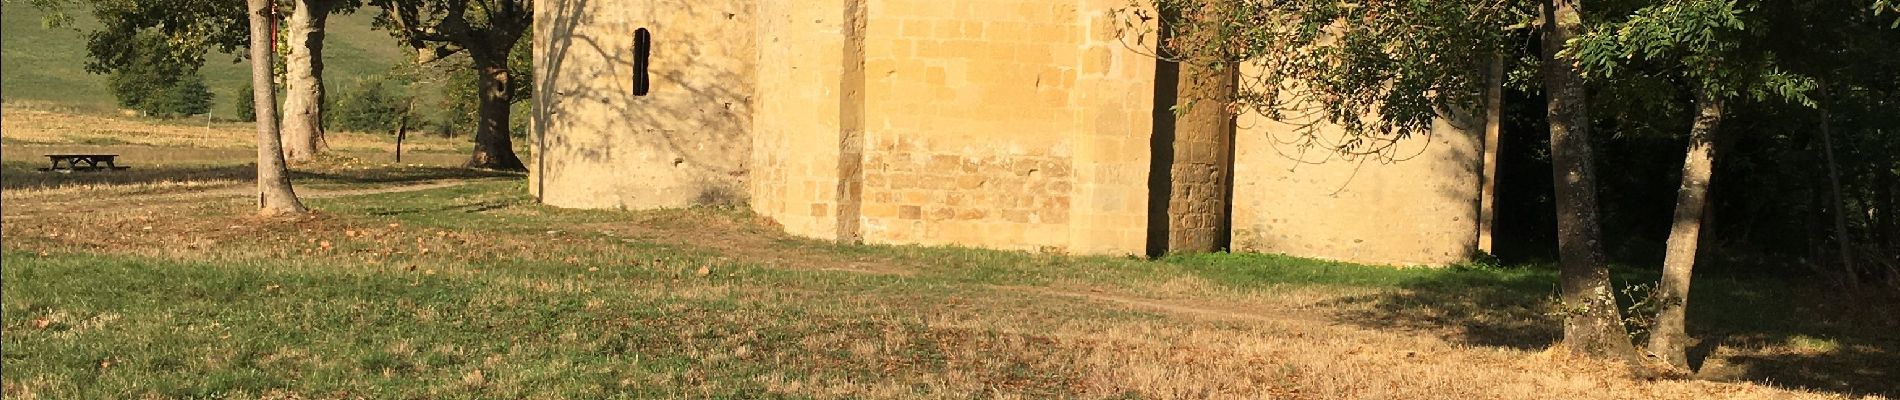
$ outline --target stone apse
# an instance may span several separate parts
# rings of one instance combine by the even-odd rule
[[[950,245],[1081,254],[1157,254],[1211,238],[1220,248],[1379,264],[1443,264],[1468,259],[1477,244],[1482,125],[1446,119],[1433,132],[1396,143],[1397,162],[1349,160],[1288,145],[1289,125],[1250,115],[1213,121],[1170,111],[1176,102],[1215,85],[1193,84],[1179,67],[1144,55],[1119,38],[1113,9],[1128,4],[1120,0],[537,0],[533,49],[536,70],[530,189],[545,204],[572,208],[647,209],[742,203],[797,236],[876,244]]]

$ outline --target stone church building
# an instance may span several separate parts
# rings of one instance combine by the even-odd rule
[[[1118,37],[1120,22],[1110,11],[1128,3],[1124,0],[537,0],[533,48],[536,71],[530,188],[543,203],[571,208],[654,209],[713,203],[743,204],[797,236],[881,244],[952,245],[1079,254],[1152,254],[1209,247],[1379,264],[1442,264],[1464,260],[1478,247],[1483,125],[1446,120],[1431,133],[1397,143],[1403,162],[1344,160],[1323,149],[1303,151],[1289,142],[1290,126],[1249,114],[1207,123],[1169,110],[1195,88],[1172,63],[1161,63]]]

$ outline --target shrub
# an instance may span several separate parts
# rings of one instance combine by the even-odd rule
[[[204,114],[210,111],[213,98],[195,64],[175,58],[163,40],[153,35],[139,35],[137,39],[142,42],[130,56],[138,62],[126,63],[124,67],[111,71],[108,80],[110,87],[121,106],[150,116],[173,117]]]
[[[326,124],[334,129],[361,132],[386,132],[394,129],[403,110],[398,96],[393,95],[383,79],[372,79],[361,83],[332,97],[335,101],[334,106],[326,115]]]
[[[247,82],[235,95],[236,101],[234,105],[234,109],[237,120],[244,122],[256,122],[256,116],[254,86]]]

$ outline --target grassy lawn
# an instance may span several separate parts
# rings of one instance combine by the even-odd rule
[[[1633,382],[1606,368],[1541,351],[1556,335],[1539,305],[1552,288],[1550,272],[1534,269],[1389,269],[1266,256],[1208,255],[1154,261],[1014,253],[951,248],[842,246],[782,237],[742,211],[706,209],[630,213],[552,209],[534,204],[519,181],[487,181],[425,190],[312,198],[319,217],[257,221],[240,201],[158,201],[104,215],[8,212],[5,227],[5,392],[9,398],[180,397],[278,398],[707,397],[1043,398],[1294,397],[1518,397],[1785,396],[1776,388],[1695,381]],[[1742,327],[1744,334],[1758,334],[1754,349],[1737,343],[1724,360],[1737,379],[1808,377],[1816,390],[1878,392],[1887,373],[1863,363],[1894,362],[1889,346],[1831,335],[1816,324],[1800,339]],[[1731,282],[1715,288],[1765,290],[1784,302],[1798,293],[1768,284]],[[1731,304],[1720,293],[1698,293],[1716,304]],[[1777,373],[1757,369],[1769,362],[1786,362]]]
[[[1699,276],[1692,323],[1707,359],[1693,379],[1637,380],[1610,366],[1548,350],[1560,333],[1548,307],[1555,273],[1540,267],[1395,269],[1261,255],[1200,255],[1151,260],[911,246],[849,246],[785,236],[768,221],[742,210],[710,208],[632,212],[557,209],[536,204],[518,175],[337,159],[297,166],[299,192],[318,214],[288,220],[252,217],[244,165],[225,156],[186,157],[139,175],[44,174],[19,166],[8,152],[0,230],[0,346],[0,393],[7,398],[1113,398],[1818,398],[1900,394],[1896,336],[1857,307],[1821,291],[1758,277]],[[181,155],[208,147],[131,145]],[[1654,278],[1630,269],[1618,275],[1635,283]]]
[[[42,24],[42,12],[22,2],[7,2],[0,23],[4,42],[0,44],[0,81],[4,81],[6,101],[10,103],[23,101],[89,112],[114,112],[118,104],[108,89],[106,76],[87,73],[83,68],[88,58],[85,46],[85,34],[98,26],[88,10],[69,10],[77,27],[49,29]],[[332,78],[328,88],[336,90],[351,86],[360,77],[381,73],[408,59],[407,53],[386,33],[372,29],[373,13],[365,12],[333,16],[329,21],[325,51],[326,69]],[[212,117],[226,119],[235,118],[236,92],[247,87],[250,78],[248,64],[238,63],[239,57],[225,54],[209,54],[202,72],[214,96]]]

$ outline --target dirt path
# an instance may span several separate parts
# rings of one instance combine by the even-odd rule
[[[5,218],[10,219],[32,218],[36,215],[86,209],[97,210],[109,210],[115,208],[102,206],[128,203],[135,207],[146,207],[155,205],[248,197],[254,193],[251,184],[244,182],[230,182],[211,185],[186,191],[145,195],[134,192],[117,195],[110,194],[112,187],[49,191],[45,193],[28,194],[7,199]],[[304,199],[345,197],[367,195],[412,192],[445,188],[484,182],[498,182],[507,180],[502,178],[454,178],[425,181],[389,187],[346,189],[297,188],[298,195]],[[57,197],[64,197],[65,201],[53,202],[48,200]],[[119,209],[132,209],[132,207],[119,207]]]
[[[382,194],[412,192],[453,187],[470,184],[488,182],[500,182],[510,180],[501,178],[457,178],[426,181],[418,183],[399,186],[377,188],[332,190],[312,189],[300,190],[305,198],[330,198]],[[248,195],[250,191],[246,190],[240,194]]]
[[[1191,302],[1154,299],[1094,290],[1088,291],[1067,290],[1054,288],[1005,286],[998,288],[1042,295],[1071,298],[1110,304],[1121,308],[1150,310],[1181,316],[1217,320],[1277,323],[1302,323],[1344,328],[1348,327],[1319,315],[1294,309],[1257,307],[1252,308],[1236,306],[1232,304],[1212,304],[1204,302]]]

